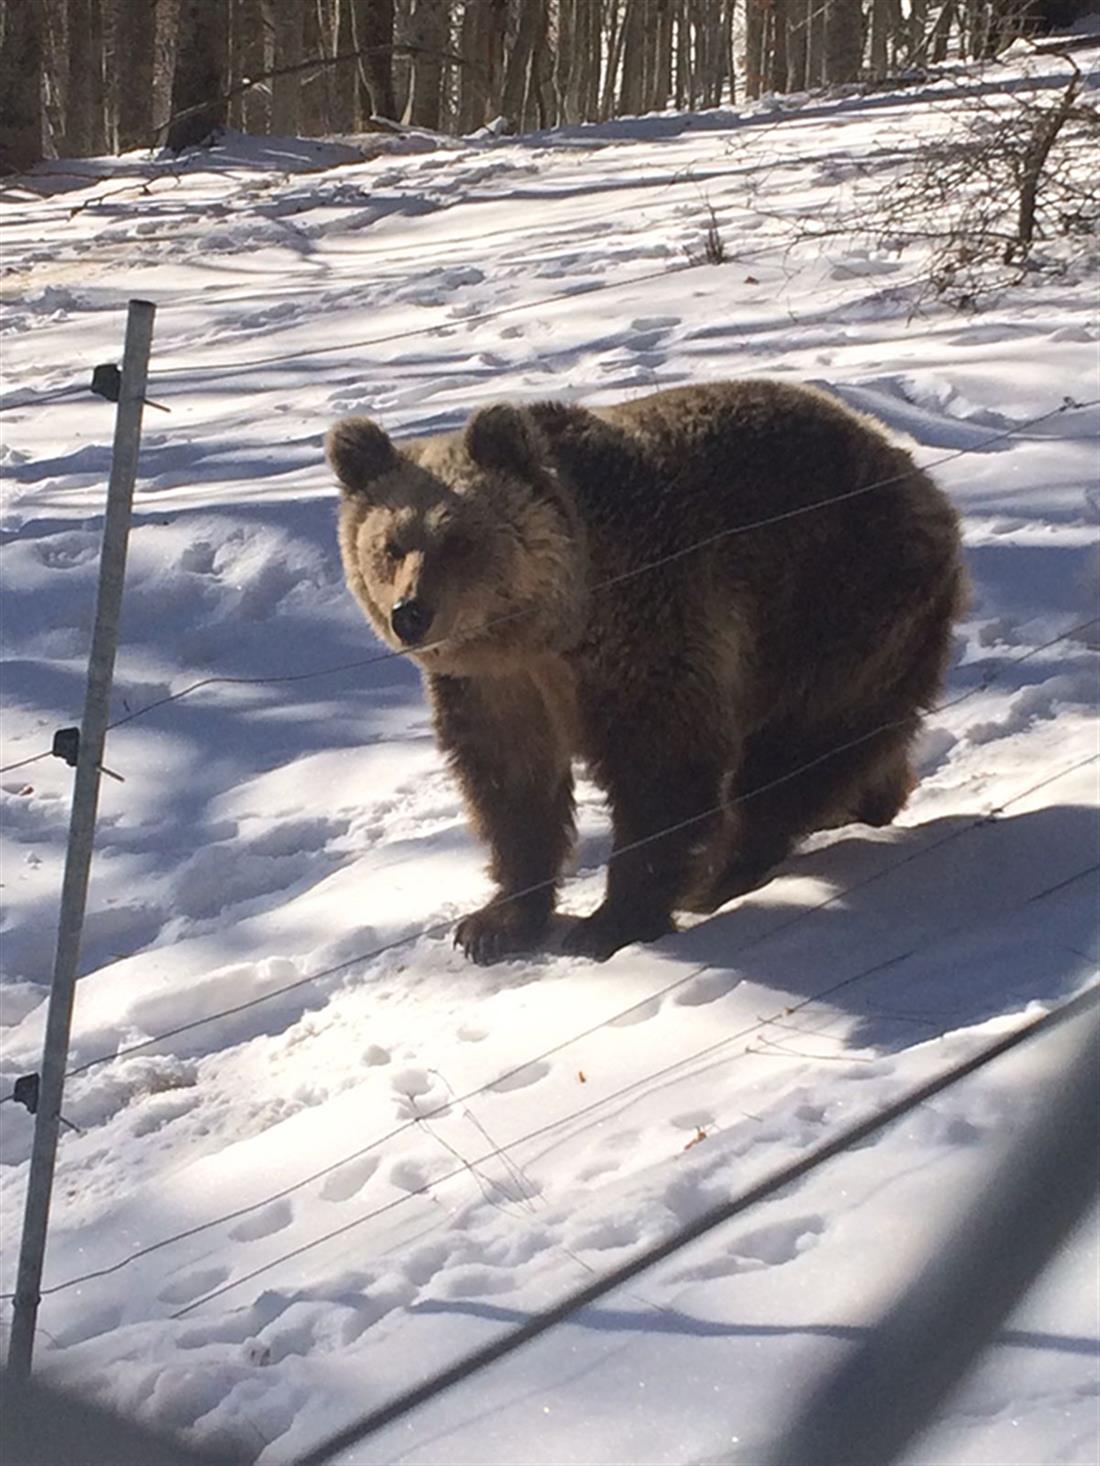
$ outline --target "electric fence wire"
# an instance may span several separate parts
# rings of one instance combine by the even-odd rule
[[[723,530],[595,584],[590,589],[596,592],[654,571],[718,542],[828,508],[904,481],[912,470],[907,470],[835,496]],[[301,672],[248,677],[214,675],[199,680],[120,717],[108,725],[108,731],[124,726],[162,707],[180,701],[210,686],[258,686],[292,684],[354,670],[361,670],[416,654],[408,649],[389,649],[373,655]],[[953,451],[920,467],[921,472],[935,469],[964,456],[984,450],[1051,419],[1071,411],[1084,411],[1100,405],[1100,398],[1082,403],[1068,397],[1060,405],[1009,429],[1002,430],[966,448]],[[52,756],[52,749],[43,751],[0,767],[0,776]],[[488,621],[484,630],[490,630],[526,614],[522,609]],[[446,646],[445,639],[415,649],[417,653]],[[676,478],[667,488],[675,488]]]
[[[699,976],[714,964],[706,961],[637,1001],[518,1064],[489,1081],[417,1115],[335,1161],[258,1200],[155,1241],[112,1264],[86,1272],[40,1290],[43,1298],[115,1273],[146,1256],[257,1211],[316,1182],[421,1124],[494,1090],[534,1064],[540,1063],[603,1029],[618,1024],[640,1008],[657,1001]],[[724,1048],[888,968],[909,960],[932,942],[926,942],[876,963],[766,1017],[735,1031],[699,1050],[588,1104],[503,1147],[498,1147],[445,1175],[294,1250],[188,1304],[176,1318],[265,1271],[378,1216],[473,1167],[482,1165],[515,1147],[573,1122],[637,1089]],[[724,959],[727,964],[829,907],[874,884],[903,867],[938,850],[983,825],[992,823],[1003,811],[1086,766],[1100,762],[1100,755],[1092,755],[1022,790],[993,809],[852,884],[733,948]],[[1069,883],[1064,879],[1028,898],[1035,901]],[[1075,881],[1095,872],[1100,866],[1095,864],[1069,878]],[[90,1064],[70,1071],[70,1075],[84,1071]],[[0,1302],[10,1299],[12,1294],[0,1294]],[[107,1062],[121,1053],[92,1062]]]

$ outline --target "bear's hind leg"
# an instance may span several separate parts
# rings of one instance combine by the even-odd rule
[[[831,738],[820,737],[809,743],[767,732],[754,739],[733,789],[728,819],[730,857],[709,891],[696,893],[687,909],[706,912],[762,886],[800,838],[814,831],[852,822],[882,825],[890,823],[907,800],[914,783],[908,751],[917,719],[907,718],[880,732],[872,729],[865,735],[838,732]]]
[[[891,824],[908,800],[918,781],[912,766],[910,747],[911,733],[906,733],[893,743],[877,752],[857,781],[843,812],[848,818],[837,817],[835,824],[852,822],[880,828]]]
[[[712,843],[721,824],[721,778],[733,755],[713,734],[715,694],[710,683],[683,675],[674,687],[658,676],[649,687],[640,669],[613,701],[606,697],[601,704],[601,726],[590,728],[589,769],[607,792],[615,836],[603,902],[590,916],[578,922],[565,937],[565,950],[602,961],[629,943],[654,941],[674,929],[672,910],[700,849]]]

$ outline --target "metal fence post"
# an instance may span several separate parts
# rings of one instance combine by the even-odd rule
[[[96,608],[71,813],[56,952],[48,1010],[15,1295],[8,1364],[13,1377],[27,1377],[31,1367],[71,1026],[75,984],[95,827],[101,766],[106,733],[134,487],[155,306],[148,301],[130,300],[104,527]]]

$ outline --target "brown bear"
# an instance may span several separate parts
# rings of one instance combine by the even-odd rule
[[[921,715],[939,692],[964,587],[956,513],[944,495],[876,425],[820,392],[764,378],[672,389],[595,411],[555,402],[485,407],[459,432],[395,443],[369,419],[344,419],[331,428],[325,448],[343,490],[339,536],[348,583],[381,638],[416,659],[424,675],[438,739],[461,786],[474,829],[490,845],[497,897],[458,923],[455,942],[479,963],[531,946],[545,933],[573,835],[573,760],[582,759],[608,797],[614,833],[605,900],[565,936],[566,949],[602,960],[629,942],[653,940],[672,930],[673,909],[708,911],[760,884],[803,834],[844,822],[890,823],[914,786],[909,751]]]

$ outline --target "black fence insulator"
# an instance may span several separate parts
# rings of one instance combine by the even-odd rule
[[[38,1107],[40,1076],[35,1072],[19,1077],[15,1082],[12,1093],[14,1100],[25,1107],[31,1115],[36,1114]]]
[[[91,391],[109,401],[117,403],[120,397],[121,381],[121,373],[119,367],[113,363],[104,363],[96,366],[93,371],[91,386]]]
[[[78,727],[61,728],[55,732],[51,749],[52,755],[62,760],[69,766],[75,768],[78,762],[80,738],[80,731]]]
[[[89,390],[110,402],[118,403],[121,391],[121,371],[115,363],[104,363],[94,367]],[[141,399],[145,405],[164,412],[171,412],[170,408],[144,397]]]
[[[57,730],[54,735],[51,751],[52,755],[62,760],[70,767],[76,768],[79,759],[80,741],[80,728],[70,727]],[[121,783],[126,781],[123,776],[99,763],[100,772]]]

